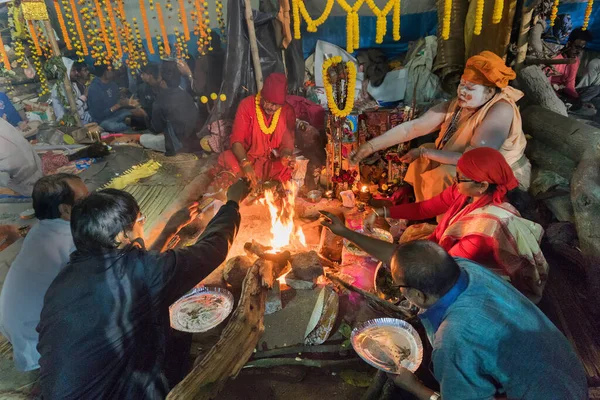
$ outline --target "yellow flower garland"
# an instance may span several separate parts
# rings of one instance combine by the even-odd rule
[[[593,8],[593,0],[588,0],[587,8],[586,9],[584,18],[584,22],[582,28],[583,31],[587,30],[589,23],[590,16]]]
[[[342,62],[342,56],[336,56],[324,61],[322,66],[323,80],[329,108],[332,115],[341,118],[347,117],[352,111],[354,106],[357,73],[356,68],[353,62],[349,61],[346,64],[347,71],[346,92],[346,101],[345,108],[341,110],[339,108],[335,101],[333,94],[333,88],[329,80],[328,72],[329,68]]]
[[[498,24],[502,19],[504,8],[504,0],[495,0],[495,2],[492,21],[493,24]]]
[[[445,0],[444,9],[444,13],[442,29],[442,39],[444,40],[448,40],[450,36],[450,29],[452,10],[452,0]]]
[[[302,39],[301,38],[300,19],[299,4],[298,5],[299,0],[292,0],[292,8],[294,23],[294,39],[298,40]]]
[[[484,8],[485,4],[484,0],[477,0],[477,2],[475,14],[474,35],[480,35],[482,31],[483,21]]]
[[[282,108],[278,109],[273,116],[270,127],[267,127],[265,121],[263,112],[260,103],[261,96],[259,92],[255,97],[255,107],[256,111],[257,121],[261,130],[264,134],[269,135],[273,134],[277,126],[281,112]]]
[[[321,25],[325,22],[329,15],[331,11],[334,4],[334,0],[327,0],[324,11],[320,17],[315,20],[312,19],[307,10],[305,5],[304,0],[295,0],[298,4],[299,10],[302,16],[307,24],[307,32],[317,32],[317,27]]]
[[[377,18],[376,43],[380,44],[382,43],[387,30],[387,14],[394,8],[395,10],[400,8],[400,4],[399,0],[389,0],[382,10],[379,9],[373,0],[366,0],[366,2]],[[396,27],[394,27],[394,31],[396,31]]]
[[[552,9],[550,19],[550,25],[552,28],[555,24],[555,20],[558,14],[558,8],[560,0],[555,0]]]

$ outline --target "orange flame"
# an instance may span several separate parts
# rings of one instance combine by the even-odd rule
[[[286,195],[281,200],[281,209],[277,206],[274,192],[270,190],[266,190],[264,199],[260,201],[268,206],[271,219],[270,244],[274,251],[279,251],[285,248],[297,248],[306,246],[305,237],[301,228],[294,225],[295,208],[295,199],[298,192],[298,189],[295,183],[285,183],[284,187],[286,191]]]

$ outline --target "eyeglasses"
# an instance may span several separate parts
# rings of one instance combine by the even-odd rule
[[[475,183],[476,181],[466,178],[461,178],[457,171],[457,173],[454,179],[454,182],[458,184],[459,183]]]
[[[142,213],[140,217],[136,219],[136,223],[139,223],[143,225],[146,221],[147,217],[143,214]]]

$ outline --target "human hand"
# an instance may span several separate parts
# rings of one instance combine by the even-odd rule
[[[177,60],[177,67],[180,73],[185,76],[190,76],[193,74],[192,73],[188,64],[183,60]]]
[[[412,393],[414,393],[422,384],[418,379],[415,374],[410,371],[406,368],[400,367],[396,374],[387,373],[388,377],[393,381],[395,385],[402,389]]]
[[[349,161],[353,164],[357,164],[365,158],[371,155],[374,151],[373,145],[369,142],[367,142],[362,145],[356,150],[350,153]]]
[[[365,218],[364,223],[364,229],[367,231],[372,232],[377,218],[377,214],[374,212],[372,212]]]
[[[238,204],[246,198],[250,191],[250,187],[247,179],[241,178],[234,183],[228,188],[227,195],[227,200],[237,202]]]
[[[288,167],[293,168],[294,164],[294,160],[293,156],[289,155],[285,156],[284,156],[280,159],[283,166],[286,168]]]
[[[250,182],[250,184],[252,188],[256,187],[258,183],[258,179],[256,175],[256,173],[252,165],[248,164],[241,168],[244,174],[244,175]]]
[[[321,215],[319,220],[322,226],[329,228],[333,233],[339,236],[343,236],[343,235],[347,229],[346,227],[339,217],[329,212],[320,210],[319,212]]]
[[[406,163],[411,163],[417,159],[421,156],[421,149],[419,148],[415,148],[417,149],[412,149],[403,156],[400,159],[401,162]]]
[[[173,214],[167,223],[166,228],[167,229],[177,232],[197,218],[199,214],[198,206],[199,204],[197,201],[186,207],[185,207]]]

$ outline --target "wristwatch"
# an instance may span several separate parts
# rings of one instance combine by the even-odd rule
[[[439,400],[441,399],[441,395],[439,393],[435,392],[430,396],[429,400]]]

